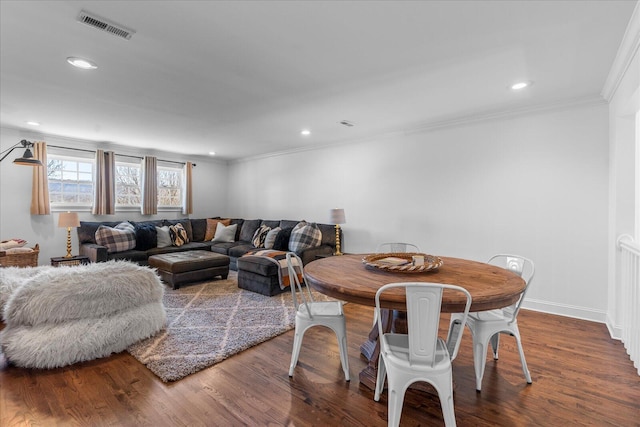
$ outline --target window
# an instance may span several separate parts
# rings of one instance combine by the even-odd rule
[[[93,158],[83,158],[50,154],[47,165],[50,199],[51,205],[58,208],[77,207],[91,207],[93,202],[95,161]],[[116,209],[140,208],[142,201],[142,168],[140,163],[133,163],[117,161],[115,167],[115,175]],[[158,209],[172,209],[181,208],[182,204],[183,184],[183,176],[181,168],[158,166],[157,174],[158,188]]]
[[[52,205],[91,206],[93,197],[94,181],[93,183],[94,165],[94,160],[50,155],[47,163],[48,173],[48,184],[50,201]]]
[[[141,190],[142,178],[141,167],[139,164],[116,162],[115,175],[116,207],[141,207]]]
[[[180,169],[163,167],[158,167],[158,208],[173,208],[182,206],[182,170]]]

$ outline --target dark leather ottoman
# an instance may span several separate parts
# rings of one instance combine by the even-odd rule
[[[287,289],[281,291],[278,272],[278,266],[271,260],[266,257],[260,256],[247,255],[237,258],[238,283],[237,287],[268,296],[273,296],[289,290]]]
[[[177,289],[183,284],[192,282],[212,279],[217,276],[221,276],[222,279],[227,279],[229,272],[230,259],[228,256],[207,251],[193,250],[191,251],[154,255],[149,257],[148,261],[150,266],[156,268],[163,281],[171,285],[173,289]]]

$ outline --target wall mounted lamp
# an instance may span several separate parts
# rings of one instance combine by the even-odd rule
[[[16,158],[13,163],[20,165],[35,166],[44,166],[40,160],[34,158],[30,148],[35,145],[31,142],[23,139],[15,145],[4,151],[0,154],[3,154],[2,158],[0,158],[0,162],[6,158],[13,150],[19,147],[25,148],[25,151],[22,157]]]

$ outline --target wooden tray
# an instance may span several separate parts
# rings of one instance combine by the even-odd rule
[[[403,253],[382,253],[367,255],[361,261],[368,267],[379,269],[385,271],[403,273],[420,273],[436,269],[442,265],[443,265],[443,261],[439,257],[422,253],[410,252]],[[401,265],[397,265],[380,261],[386,258],[395,258],[405,260],[408,262]],[[422,255],[424,258],[424,265],[418,266],[412,265],[412,257],[416,255]]]

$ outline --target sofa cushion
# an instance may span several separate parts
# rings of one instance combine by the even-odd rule
[[[261,224],[262,225],[264,225],[272,229],[278,227],[280,224],[280,220],[263,220]]]
[[[232,223],[230,219],[225,219],[217,218],[213,219],[208,217],[206,220],[206,231],[204,241],[211,241],[215,236],[215,235],[217,229],[217,225],[220,221],[224,226],[228,226]],[[234,238],[235,240],[235,235]]]
[[[207,223],[206,219],[190,219],[192,231],[192,241],[198,241],[200,242],[205,240],[206,227]]]
[[[225,242],[227,243],[234,242],[236,233],[237,224],[233,224],[226,227],[222,222],[218,222],[215,235],[212,241],[215,242]]]
[[[240,233],[238,240],[242,241],[246,241],[250,242],[252,239],[255,232],[261,224],[262,220],[260,219],[256,219],[252,220],[244,220]]]
[[[289,220],[281,220],[279,226],[283,229],[288,229],[286,228],[293,229],[299,222],[300,221]]]
[[[271,229],[271,228],[266,225],[261,225],[255,232],[252,238],[251,242],[255,248],[264,248],[265,240],[268,233]]]
[[[272,249],[274,246],[277,237],[279,232],[282,230],[280,227],[275,227],[268,232],[265,238],[264,245],[265,249]]]
[[[163,226],[161,227],[156,227],[157,237],[157,248],[163,248],[172,246],[172,243],[170,235],[169,226]]]
[[[136,243],[136,236],[134,226],[128,222],[123,222],[113,227],[100,225],[97,230],[95,236],[96,243],[107,248],[109,253],[114,253],[129,250],[134,248]]]
[[[138,250],[145,251],[149,249],[153,248],[157,246],[157,234],[156,227],[159,223],[150,221],[148,222],[133,222],[136,236],[136,244],[135,248]]]
[[[236,218],[235,219],[231,219],[230,225],[236,224],[238,225],[237,228],[235,239],[236,241],[240,240],[240,233],[242,228],[243,222],[244,224],[244,219],[240,219]]]
[[[116,222],[94,222],[80,221],[80,227],[77,228],[77,232],[78,240],[80,244],[87,243],[97,243],[95,239],[95,234],[97,230],[100,225],[106,225],[104,226],[114,227],[122,221]]]
[[[186,218],[182,219],[172,220],[164,220],[164,221],[163,225],[172,226],[172,225],[181,224],[185,230],[189,241],[193,241],[193,232],[190,219]]]
[[[228,249],[228,256],[236,258],[241,257],[250,251],[256,249],[251,243],[247,242],[246,243],[242,243],[232,247]]]
[[[288,249],[298,254],[307,249],[319,246],[322,240],[322,234],[316,223],[308,223],[305,221],[300,221],[292,231],[289,241]]]
[[[170,246],[162,248],[153,248],[145,252],[149,256],[160,254],[188,251],[191,250],[209,250],[208,246],[202,242],[190,242],[178,247],[174,246]]]
[[[288,251],[289,241],[293,227],[289,228],[283,228],[277,235],[275,239],[274,244],[272,249],[277,250]]]

